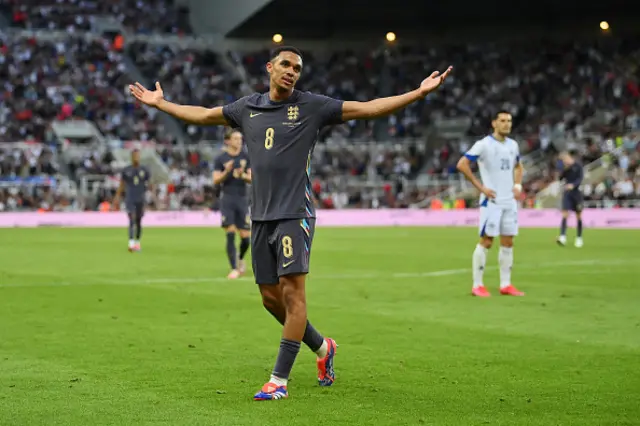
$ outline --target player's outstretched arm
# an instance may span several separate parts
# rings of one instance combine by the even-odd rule
[[[434,72],[421,83],[420,87],[414,90],[400,95],[372,100],[367,102],[347,101],[343,102],[342,117],[343,122],[356,119],[372,119],[386,116],[411,104],[425,97],[426,95],[435,90],[442,84],[453,69],[451,65],[444,73]]]
[[[223,125],[227,124],[222,111],[222,107],[207,108],[198,106],[181,105],[170,102],[163,98],[163,91],[158,81],[155,85],[156,90],[152,91],[148,90],[141,84],[137,82],[128,86],[131,93],[137,100],[186,122],[194,124],[205,125]]]

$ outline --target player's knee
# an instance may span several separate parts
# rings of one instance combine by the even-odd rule
[[[304,288],[304,276],[295,275],[293,276],[287,276],[281,277],[281,283],[283,287],[283,298],[285,307],[288,315],[295,315],[306,316],[306,300]]]
[[[479,244],[483,247],[487,249],[489,249],[492,247],[493,243],[493,239],[492,237],[484,236],[482,237],[481,238]]]
[[[235,225],[231,225],[223,228],[224,229],[226,233],[236,233],[237,231],[237,229]]]
[[[277,311],[282,308],[282,296],[277,286],[270,285],[268,286],[260,286],[260,289],[262,300],[263,305],[268,311],[273,312]]]
[[[514,244],[514,242],[513,237],[509,237],[501,237],[500,245],[503,247],[510,248],[512,248]]]
[[[290,292],[284,293],[284,303],[286,311],[288,316],[306,317],[307,313],[306,304],[304,294],[298,294]]]
[[[247,230],[241,230],[240,229],[239,234],[242,239],[250,238],[251,234],[251,232]]]
[[[271,295],[267,295],[263,294],[262,297],[262,302],[265,309],[270,312],[275,312],[279,310],[282,306],[281,305],[281,300]]]
[[[562,217],[563,219],[567,219],[569,215],[569,211],[565,210],[563,210],[562,213]]]

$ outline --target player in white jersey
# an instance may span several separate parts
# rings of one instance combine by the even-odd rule
[[[522,188],[523,167],[519,157],[519,148],[517,142],[507,137],[511,133],[512,117],[510,113],[502,111],[497,113],[492,121],[493,133],[476,142],[458,162],[457,168],[480,192],[480,240],[476,247],[472,257],[473,279],[472,296],[487,297],[491,295],[484,285],[483,278],[487,253],[492,246],[494,237],[500,236],[499,264],[500,270],[500,291],[502,295],[521,296],[525,295],[511,284],[511,273],[513,262],[513,238],[518,234],[517,205],[516,197],[520,195]],[[476,178],[471,169],[471,161],[478,163],[481,181]]]

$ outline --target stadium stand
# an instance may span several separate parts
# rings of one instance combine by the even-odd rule
[[[638,43],[631,39],[575,43],[557,42],[450,45],[440,48],[426,48],[408,47],[381,49],[371,52],[357,53],[350,51],[341,51],[328,55],[322,61],[312,55],[305,56],[305,71],[300,83],[303,89],[322,92],[338,98],[363,100],[409,90],[431,70],[441,68],[450,63],[460,64],[461,72],[451,79],[443,90],[432,95],[428,100],[400,117],[389,118],[391,134],[403,137],[417,121],[426,122],[436,116],[447,118],[461,117],[470,118],[471,123],[466,130],[467,135],[480,135],[486,131],[492,110],[497,108],[509,111],[514,115],[515,131],[521,134],[530,134],[539,130],[542,125],[557,126],[560,122],[567,131],[583,125],[599,110],[627,110],[640,95],[640,90],[633,72],[633,60],[639,54]],[[268,83],[264,71],[264,63],[269,59],[267,51],[243,55],[243,61],[255,90],[263,92]]]
[[[121,53],[113,50],[109,42],[104,39],[78,36],[55,40],[38,39],[21,34],[4,34],[0,46],[5,59],[0,66],[0,72],[5,88],[2,100],[2,110],[6,112],[0,117],[0,140],[9,141],[28,139],[44,141],[53,137],[50,127],[51,122],[82,118],[92,121],[105,136],[127,140],[135,139],[142,140],[157,138],[158,125],[154,119],[156,111],[134,104],[125,90],[131,78],[127,74]]]
[[[639,53],[637,39],[612,37],[569,43],[558,41],[459,44],[424,48],[413,44],[364,48],[305,51],[305,70],[299,88],[342,98],[361,100],[394,94],[411,88],[431,70],[452,62],[458,70],[441,91],[395,116],[373,122],[351,122],[323,131],[313,161],[315,177],[314,190],[319,205],[324,208],[360,207],[364,208],[452,206],[462,199],[465,206],[473,206],[475,194],[455,170],[455,162],[474,140],[487,131],[489,114],[498,108],[513,112],[516,132],[527,167],[525,207],[533,207],[544,202],[552,203],[557,151],[577,148],[593,172],[584,187],[589,204],[605,206],[604,199],[619,205],[633,205],[640,181],[637,170],[640,90],[634,69]],[[0,107],[0,141],[15,143],[3,158],[12,157],[17,142],[28,141],[43,144],[57,165],[55,172],[44,167],[38,173],[63,184],[66,194],[74,194],[73,208],[95,209],[109,202],[117,183],[117,172],[128,161],[126,148],[142,145],[158,179],[149,200],[153,209],[205,208],[214,205],[215,191],[209,184],[212,159],[219,150],[222,129],[180,125],[173,127],[170,118],[132,102],[125,85],[140,77],[146,86],[160,80],[168,98],[176,102],[214,106],[230,102],[252,90],[263,91],[268,83],[263,68],[269,56],[267,50],[216,52],[196,38],[174,38],[190,32],[186,10],[169,2],[121,1],[102,3],[77,1],[30,0],[26,2],[2,1],[0,10],[15,27],[45,30],[37,32],[2,31],[0,74],[5,82]],[[127,39],[122,47],[109,37],[91,32],[100,20],[110,16],[122,26]],[[85,120],[97,129],[95,137],[83,140],[60,137],[60,123],[77,125]],[[3,162],[2,177],[6,190],[8,176],[15,176],[16,164]],[[134,19],[141,11],[153,8],[155,19],[147,21]]]
[[[184,7],[176,7],[172,1],[158,0],[147,0],[143,1],[129,0],[92,1],[87,0],[3,0],[0,4],[0,12],[6,16],[14,26],[29,29],[61,30],[76,31],[91,31],[95,29],[96,19],[103,17],[108,17],[121,24],[126,31],[136,33],[161,33],[186,34],[191,32],[188,20],[188,9]],[[154,13],[146,13],[152,9]],[[139,19],[143,14],[145,19]]]
[[[60,174],[60,167],[55,158],[54,150],[47,146],[39,143],[17,142],[19,143],[0,143],[0,212],[9,211],[37,210],[44,211],[69,211],[79,209],[77,194],[67,178]]]
[[[201,105],[212,107],[231,102],[241,96],[239,85],[240,81],[232,76],[222,63],[223,60],[219,54],[210,50],[181,48],[176,46],[138,42],[131,44],[127,50],[144,76],[148,78],[150,82],[161,81],[166,97],[174,102]],[[207,128],[190,125],[184,125],[184,129],[192,140],[213,139],[219,140],[222,136],[222,129],[218,127]]]

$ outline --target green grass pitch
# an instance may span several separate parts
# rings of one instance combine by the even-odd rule
[[[336,359],[337,382],[331,389],[316,386],[314,355],[304,347],[293,370],[288,401],[253,402],[251,398],[269,376],[277,351],[281,327],[264,311],[252,279],[228,282],[223,233],[218,229],[145,229],[142,254],[126,252],[126,229],[0,229],[0,425],[121,425],[456,425],[640,425],[640,231],[586,230],[584,249],[556,247],[554,230],[523,229],[515,247],[514,284],[528,293],[524,298],[498,297],[497,249],[490,253],[485,283],[495,296],[486,300],[470,297],[470,262],[477,235],[473,228],[318,228],[314,244],[308,290],[310,321],[340,345]]]

